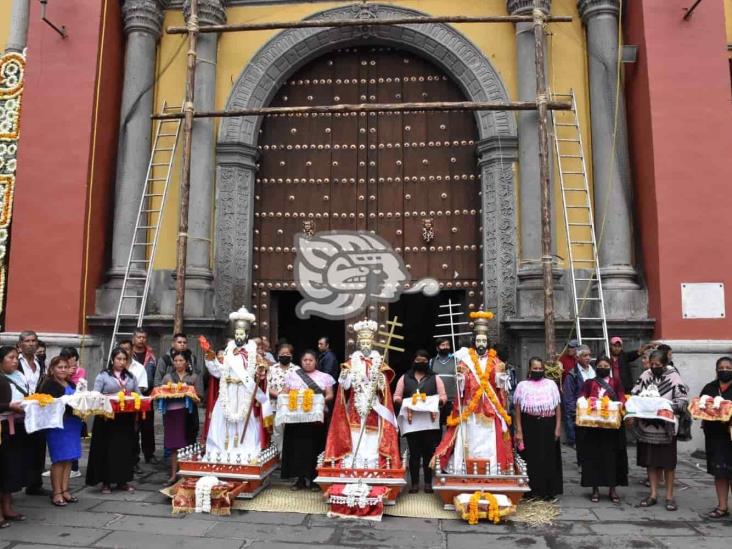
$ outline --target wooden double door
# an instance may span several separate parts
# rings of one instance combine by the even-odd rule
[[[466,306],[477,307],[481,300],[480,184],[475,155],[477,130],[472,112],[450,112],[285,114],[266,117],[262,125],[259,142],[260,161],[255,186],[253,305],[259,319],[259,330],[275,341],[281,336],[294,341],[293,330],[306,329],[308,324],[279,326],[278,302],[293,303],[281,293],[296,291],[293,276],[295,257],[294,234],[333,230],[372,231],[387,241],[402,257],[413,282],[425,277],[437,279],[444,290],[461,290]],[[339,104],[457,101],[466,100],[461,90],[442,70],[411,53],[387,47],[356,47],[336,50],[305,65],[284,84],[271,102],[271,106],[309,106]],[[376,312],[381,322],[388,316],[388,306],[378,306]],[[342,330],[343,323],[334,323],[317,329]]]

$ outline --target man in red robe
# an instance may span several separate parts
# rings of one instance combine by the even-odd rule
[[[401,468],[398,433],[391,395],[390,386],[394,373],[382,360],[378,352],[372,349],[374,336],[378,325],[373,321],[362,321],[354,325],[357,335],[358,349],[342,367],[337,394],[327,438],[325,452],[325,465],[343,462],[345,467],[364,469],[386,468],[397,469]]]

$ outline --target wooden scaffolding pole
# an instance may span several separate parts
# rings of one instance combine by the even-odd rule
[[[366,113],[436,111],[514,111],[537,110],[540,103],[529,101],[517,102],[423,102],[390,104],[351,104],[316,106],[286,107],[268,107],[245,109],[237,109],[229,111],[208,111],[193,113],[193,118],[220,118],[250,116],[298,114],[333,113]],[[544,106],[549,110],[571,110],[571,103],[556,101],[547,101]],[[164,120],[184,118],[187,113],[172,112],[151,115],[154,120]]]
[[[542,258],[541,258],[543,277],[544,301],[545,347],[546,359],[551,361],[555,360],[555,330],[552,253],[551,198],[550,200],[551,189],[548,138],[548,102],[545,69],[544,28],[546,18],[540,7],[539,0],[534,0],[533,17],[533,27],[535,43],[536,99],[538,106],[538,122],[540,169],[539,183],[541,191]]]
[[[183,131],[184,141],[180,187],[179,218],[179,225],[177,243],[176,274],[176,300],[173,333],[183,332],[185,301],[185,290],[187,255],[189,204],[190,178],[192,139],[192,129],[194,113],[195,83],[195,72],[197,57],[198,25],[198,0],[190,0],[190,10],[187,27],[188,33],[188,45],[186,75],[185,97],[183,109],[184,113]]]
[[[401,24],[460,23],[518,23],[525,22],[530,23],[534,20],[532,16],[487,16],[483,17],[449,16],[432,17],[428,16],[411,17],[380,19],[353,19],[331,20],[307,20],[280,22],[230,24],[214,25],[202,25],[197,32],[204,33],[216,33],[239,32],[284,29],[356,27],[393,25]],[[185,26],[171,26],[166,29],[167,34],[185,34],[189,29]],[[572,22],[572,16],[552,16],[544,18],[546,22]]]

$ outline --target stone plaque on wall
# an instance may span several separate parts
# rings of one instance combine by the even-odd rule
[[[682,303],[682,314],[684,319],[698,319],[703,318],[708,319],[721,318],[725,318],[725,308],[724,283],[681,283]]]

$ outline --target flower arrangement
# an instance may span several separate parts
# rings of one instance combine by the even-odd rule
[[[425,393],[421,393],[418,388],[417,392],[414,393],[411,398],[412,402],[412,405],[417,405],[418,401],[420,401],[420,400],[425,403],[427,395]]]
[[[511,418],[501,404],[490,383],[490,378],[493,371],[493,360],[496,355],[495,350],[491,349],[488,354],[490,359],[486,365],[485,371],[481,369],[479,358],[475,349],[471,348],[469,354],[476,372],[480,381],[480,386],[460,415],[456,417],[448,417],[447,422],[448,426],[453,427],[466,420],[475,412],[483,395],[489,399],[495,409],[503,419],[507,425],[511,425]]]
[[[297,410],[297,403],[298,391],[296,390],[290,390],[288,394],[289,402],[288,401],[288,406],[289,410],[293,412]]]
[[[474,311],[469,313],[469,318],[472,319],[477,319],[481,318],[489,320],[493,319],[495,315],[492,312],[488,311]]]
[[[303,397],[303,402],[302,407],[303,411],[307,413],[311,411],[313,406],[313,398],[314,394],[313,390],[308,388],[304,390]]]
[[[117,399],[119,403],[119,405],[120,411],[124,411],[126,403],[125,400],[126,399],[125,392],[122,390],[117,393]]]
[[[481,517],[481,513],[479,509],[481,499],[487,501],[487,511],[484,515],[487,519],[495,524],[499,523],[504,515],[501,513],[497,499],[492,493],[488,492],[475,491],[471,496],[469,500],[468,507],[467,520],[470,525],[476,525]]]
[[[53,403],[55,399],[51,395],[43,393],[35,393],[28,396],[24,397],[23,401],[33,401],[38,402],[39,405],[43,407],[47,406]]]

